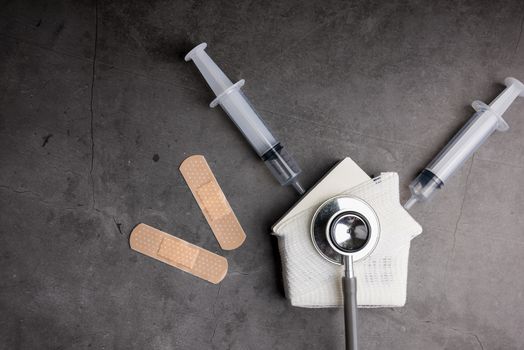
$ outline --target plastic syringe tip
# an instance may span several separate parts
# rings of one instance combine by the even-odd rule
[[[294,189],[301,195],[305,193],[305,191],[298,181],[293,181],[291,184]]]
[[[405,202],[404,207],[407,211],[408,210],[419,200],[414,196],[412,196],[408,199],[409,200]]]

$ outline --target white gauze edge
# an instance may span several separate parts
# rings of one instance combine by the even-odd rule
[[[398,178],[397,173],[384,173],[380,176],[340,193],[358,197],[370,204],[376,212],[381,226],[381,235],[376,248],[370,256],[355,263],[355,272],[357,279],[357,301],[360,307],[394,307],[403,306],[406,301],[407,276],[410,240],[422,232],[422,228],[404,209],[399,203]],[[312,245],[310,233],[310,223],[317,206],[313,206],[300,212],[278,225],[275,233],[278,237],[283,270],[284,285],[287,297],[293,306],[308,307],[334,307],[343,305],[341,278],[343,271],[342,267],[331,263],[322,258]]]

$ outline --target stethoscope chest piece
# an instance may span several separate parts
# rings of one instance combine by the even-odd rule
[[[357,327],[357,282],[353,267],[353,263],[368,256],[375,248],[379,240],[380,230],[379,220],[373,208],[361,199],[354,197],[341,196],[330,199],[322,204],[314,214],[311,225],[311,233],[312,241],[317,251],[326,259],[334,263],[344,265],[345,271],[342,281],[344,304],[344,311],[346,350],[358,350]]]
[[[311,225],[311,237],[314,245],[319,254],[332,263],[339,264],[343,264],[343,256],[350,253],[353,261],[362,259],[369,255],[374,249],[378,242],[380,234],[380,227],[378,218],[372,207],[364,201],[355,197],[341,196],[329,199],[318,208],[313,217]]]

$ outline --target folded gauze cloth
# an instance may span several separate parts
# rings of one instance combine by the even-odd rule
[[[406,299],[407,276],[410,241],[423,231],[421,227],[399,203],[399,186],[397,173],[384,173],[371,180],[351,159],[346,158],[333,169],[288,212],[273,228],[274,234],[278,236],[286,295],[292,305],[302,307],[334,307],[343,305],[341,278],[343,274],[343,267],[326,260],[317,252],[312,242],[310,233],[311,221],[316,210],[325,200],[338,195],[355,196],[365,201],[376,211],[380,224],[380,236],[376,248],[368,257],[356,262],[354,268],[357,281],[357,302],[360,307],[395,307],[404,306]]]

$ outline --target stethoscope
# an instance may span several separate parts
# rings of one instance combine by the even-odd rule
[[[365,202],[359,198],[346,196],[340,196],[329,199],[318,208],[313,217],[311,225],[311,235],[314,246],[321,256],[332,263],[344,266],[345,273],[342,279],[344,302],[345,336],[346,342],[346,350],[358,350],[357,327],[357,284],[353,267],[353,263],[368,256],[375,248],[378,242],[380,234],[380,227],[378,218],[374,210]]]

